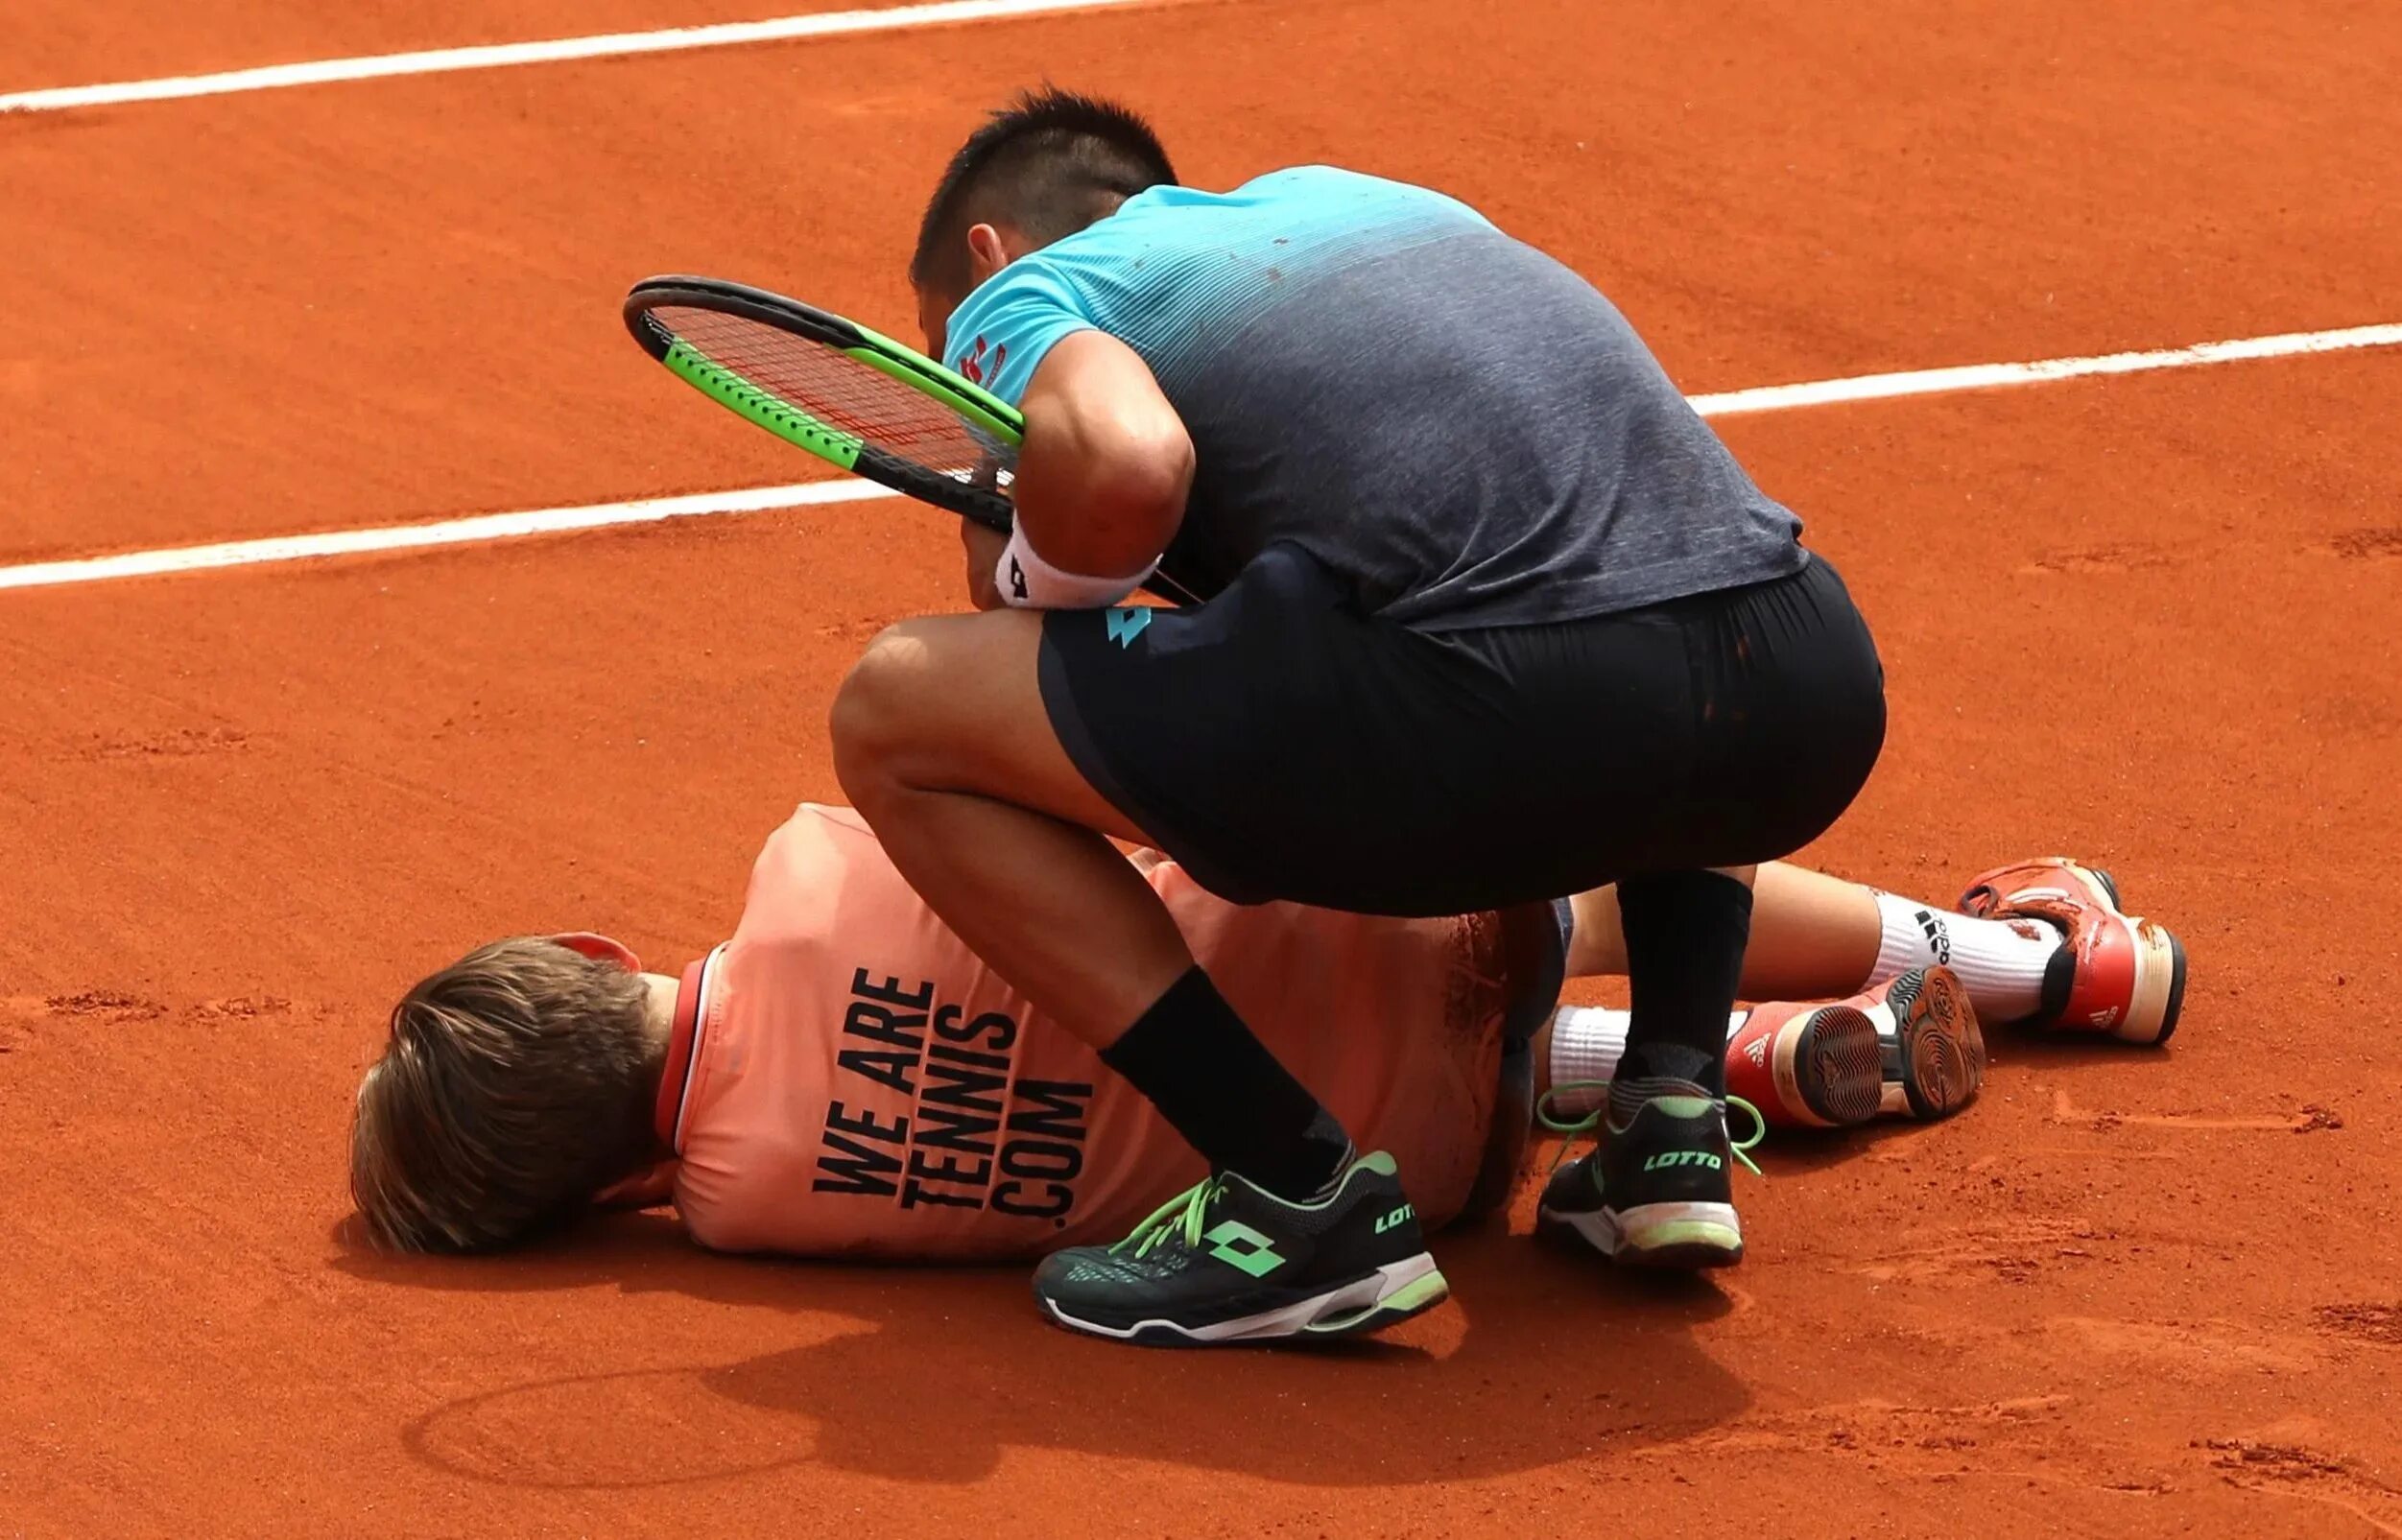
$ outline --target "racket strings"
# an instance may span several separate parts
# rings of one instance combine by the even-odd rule
[[[873,367],[836,348],[749,319],[709,310],[673,305],[656,308],[654,318],[689,347],[776,400],[882,451],[945,476],[987,486],[1008,481],[998,447],[979,436],[958,413]]]

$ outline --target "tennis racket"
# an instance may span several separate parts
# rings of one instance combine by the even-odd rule
[[[778,437],[861,477],[1006,533],[1012,526],[1008,490],[1024,426],[1019,412],[981,387],[897,342],[822,310],[746,285],[700,277],[662,275],[636,284],[624,302],[624,320],[633,337],[651,355],[705,394]]]

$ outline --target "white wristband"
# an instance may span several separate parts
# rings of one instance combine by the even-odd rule
[[[1088,609],[1113,605],[1135,591],[1156,570],[1157,557],[1133,575],[1116,578],[1100,578],[1065,572],[1043,559],[1026,539],[1022,525],[1015,525],[996,566],[995,580],[1002,603],[1011,607],[1036,609]]]

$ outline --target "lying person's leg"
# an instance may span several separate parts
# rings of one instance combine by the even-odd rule
[[[1973,1099],[1981,1083],[1986,1054],[1976,1010],[1954,973],[1940,965],[1911,970],[1841,1001],[1815,1003],[1772,1002],[1729,1013],[1724,1065],[1726,1092],[1752,1104],[1771,1127],[1851,1126],[1882,1115],[1933,1119],[1947,1116]],[[1608,1007],[1562,1006],[1531,1045],[1540,1092],[1550,1095],[1553,1112],[1572,1119],[1595,1110],[1625,1054],[1630,1012]]]
[[[1765,864],[1758,871],[1740,996],[1750,1001],[1842,998],[1884,983],[1915,967],[1948,966],[1983,1018],[2048,1030],[2101,1032],[2138,1042],[2163,1042],[2176,1029],[2185,971],[2181,946],[2165,928],[2123,912],[2114,880],[2105,872],[2054,857],[1997,869],[1977,879],[1956,912],[1783,863]],[[1571,976],[1623,975],[1627,961],[1617,893],[1603,888],[1576,895]]]

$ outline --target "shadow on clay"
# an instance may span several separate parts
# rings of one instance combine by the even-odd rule
[[[1231,1471],[1295,1483],[1332,1486],[1445,1481],[1537,1469],[1625,1447],[1683,1438],[1741,1413],[1748,1392],[1699,1347],[1691,1330],[1731,1309],[1727,1295],[1705,1281],[1630,1274],[1490,1227],[1446,1235],[1437,1245],[1455,1301],[1403,1330],[1404,1340],[1361,1340],[1298,1349],[1147,1350],[1080,1338],[1043,1325],[1029,1299],[1025,1269],[868,1267],[724,1257],[699,1250],[664,1213],[609,1217],[528,1250],[495,1258],[398,1258],[360,1248],[343,1226],[333,1266],[360,1279],[401,1288],[503,1293],[616,1287],[626,1294],[673,1293],[718,1305],[779,1309],[831,1327],[824,1339],[735,1362],[531,1381],[453,1399],[416,1419],[402,1433],[411,1457],[448,1474],[492,1484],[608,1488],[729,1479],[811,1463],[904,1481],[965,1483],[992,1474],[1009,1448],[1035,1447]],[[656,1423],[693,1446],[691,1455],[661,1459]]]

